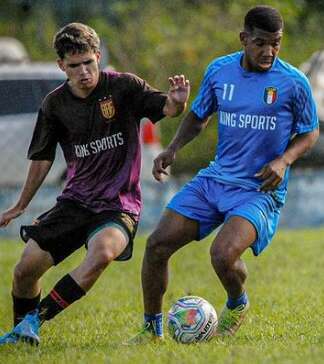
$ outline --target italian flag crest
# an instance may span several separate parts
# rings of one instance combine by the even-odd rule
[[[266,104],[270,105],[276,102],[278,95],[278,93],[277,88],[273,87],[268,87],[266,88],[265,89],[264,96],[264,100]]]

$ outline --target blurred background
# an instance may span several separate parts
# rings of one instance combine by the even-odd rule
[[[120,71],[132,72],[147,80],[151,85],[164,90],[168,88],[168,76],[183,73],[191,82],[192,92],[191,101],[197,93],[205,68],[214,58],[240,49],[239,36],[245,14],[249,8],[260,2],[250,0],[160,0],[97,0],[92,2],[84,0],[0,0],[0,167],[0,211],[9,207],[16,199],[24,181],[28,165],[26,154],[41,98],[64,80],[64,75],[55,65],[56,55],[52,48],[52,37],[61,26],[73,21],[83,22],[95,28],[102,41],[102,68],[110,67]],[[206,166],[214,157],[217,141],[217,121],[215,116],[203,134],[179,152],[177,160],[172,169],[172,176],[163,185],[153,181],[151,175],[152,159],[173,136],[180,119],[164,119],[157,130],[148,120],[143,121],[143,154],[142,187],[144,202],[141,231],[145,233],[154,227],[165,204],[181,185],[201,168]],[[324,51],[324,27],[324,0],[279,0],[261,2],[278,8],[285,19],[285,30],[280,57],[302,69],[310,79],[316,99],[320,119],[324,121]],[[324,225],[324,136],[322,136],[315,149],[293,167],[290,183],[287,203],[283,210],[281,225],[290,228]],[[58,149],[57,160],[50,175],[25,214],[5,229],[0,230],[0,235],[17,236],[20,223],[30,223],[32,218],[52,206],[64,183],[64,162]]]

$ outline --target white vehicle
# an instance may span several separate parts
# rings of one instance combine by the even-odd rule
[[[0,187],[8,186],[8,187],[20,185],[24,182],[29,164],[26,158],[29,144],[31,139],[39,108],[42,100],[45,95],[60,85],[65,79],[65,74],[59,69],[55,63],[31,63],[11,64],[0,64],[0,148],[1,152],[0,163]],[[65,170],[65,164],[62,153],[58,146],[56,160],[45,182],[48,184],[53,184],[59,182]]]
[[[0,64],[7,63],[13,63],[17,64],[27,62],[29,62],[29,57],[27,52],[23,44],[18,40],[14,38],[10,37],[0,37]]]

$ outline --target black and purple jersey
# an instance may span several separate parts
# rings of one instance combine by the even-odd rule
[[[139,181],[141,162],[141,157],[139,125],[141,118],[146,117],[155,122],[164,117],[163,110],[167,95],[151,87],[143,80],[132,74],[112,72],[107,73],[101,72],[98,84],[92,93],[85,99],[79,98],[73,95],[67,82],[52,92],[45,98],[41,107],[28,153],[28,158],[32,160],[54,160],[57,144],[61,145],[67,165],[67,178],[66,185],[58,200],[70,199],[96,212],[111,210],[128,212],[138,216],[141,208],[141,195]]]

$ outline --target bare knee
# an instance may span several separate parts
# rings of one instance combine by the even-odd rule
[[[145,255],[148,260],[155,262],[168,260],[170,258],[174,251],[166,244],[166,242],[161,235],[161,234],[153,232],[149,237],[147,241],[147,243],[145,251]]]
[[[14,281],[18,283],[25,279],[27,271],[24,266],[24,264],[20,261],[21,262],[17,263],[14,269],[13,277]]]
[[[100,252],[99,256],[96,258],[94,268],[96,270],[102,270],[104,269],[114,260],[114,256],[110,250],[106,249],[102,249]]]
[[[211,261],[213,266],[217,273],[221,274],[226,272],[231,269],[232,269],[239,257],[235,248],[234,248],[229,244],[225,244],[228,246],[221,247],[217,247],[217,243],[211,247],[210,251]]]
[[[44,273],[54,264],[52,257],[49,253],[40,249],[37,243],[31,240],[26,244],[26,247],[22,255],[20,260],[17,264],[14,269],[13,278],[15,284],[20,286],[27,285],[31,285],[35,282],[39,280]]]
[[[115,254],[106,244],[99,242],[96,245],[95,253],[90,259],[92,264],[90,265],[89,269],[89,273],[94,272],[103,271],[115,258]]]
[[[16,285],[20,286],[28,283],[35,282],[41,277],[41,276],[35,267],[30,265],[27,261],[23,260],[20,260],[17,264],[14,269],[13,279]]]
[[[256,231],[254,227],[250,222],[243,218],[234,216],[230,218],[228,222],[226,222],[213,243],[210,251],[212,263],[217,274],[235,270],[244,270],[243,264],[240,258],[241,254],[256,240]]]

